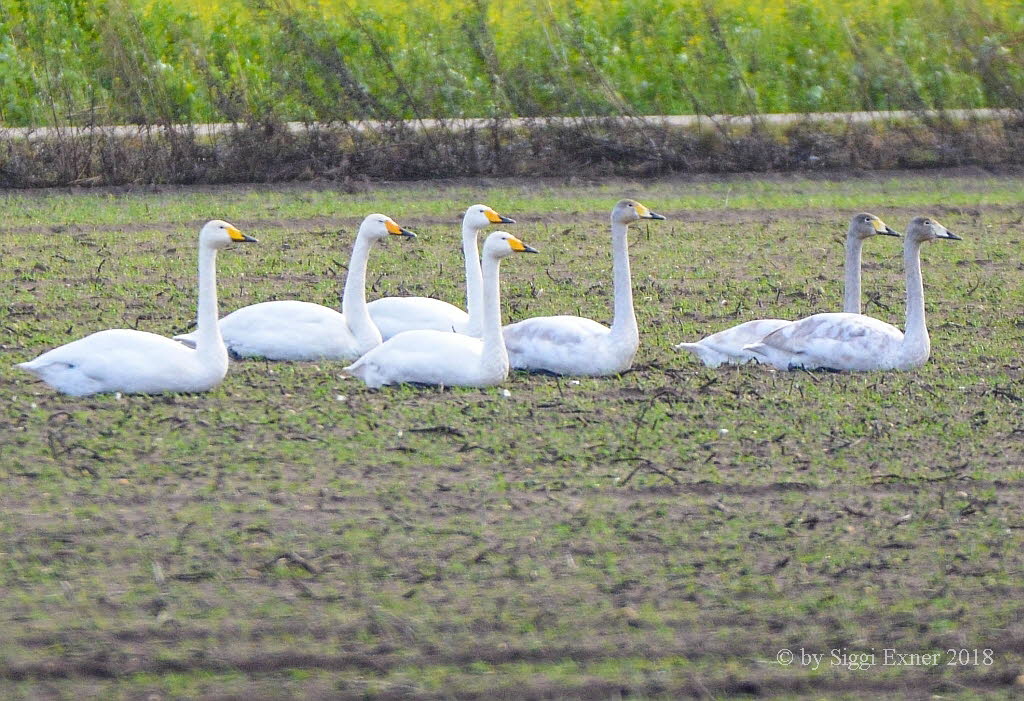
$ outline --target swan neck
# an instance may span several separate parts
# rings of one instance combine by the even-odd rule
[[[478,243],[479,229],[474,228],[464,220],[462,230],[462,237],[466,279],[466,306],[469,318],[467,328],[467,334],[474,336],[479,336],[481,332],[483,309],[483,286],[482,273]]]
[[[198,297],[196,351],[201,357],[227,363],[227,351],[223,341],[219,325],[216,283],[216,249],[210,246],[200,245],[199,250],[198,277]]]
[[[844,296],[843,311],[847,313],[861,314],[861,278],[862,256],[862,239],[851,231],[847,236],[845,252]]]
[[[614,311],[611,333],[614,337],[632,340],[639,340],[637,322],[634,310],[627,236],[628,230],[627,225],[613,221],[612,228],[613,272]]]
[[[484,256],[482,265],[483,295],[482,305],[483,309],[482,339],[483,343],[481,361],[485,369],[492,369],[507,376],[509,362],[501,327],[499,268],[500,260],[497,256]]]
[[[906,276],[907,295],[906,300],[906,321],[903,345],[903,355],[917,357],[923,354],[925,359],[930,349],[930,341],[926,325],[923,285],[920,260],[920,250],[921,242],[907,239],[904,249],[904,261]]]
[[[356,237],[351,254],[342,301],[342,313],[350,330],[357,340],[360,353],[364,353],[373,347],[380,344],[382,340],[379,330],[373,323],[367,308],[365,285],[368,256],[372,243],[367,237],[360,234]]]

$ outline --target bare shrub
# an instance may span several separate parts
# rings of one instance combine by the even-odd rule
[[[510,121],[496,119],[483,124],[452,122],[421,128],[414,122],[394,121],[360,129],[351,124],[312,125],[298,130],[276,120],[234,125],[212,136],[190,127],[138,127],[117,131],[107,128],[83,130],[58,129],[30,138],[21,133],[0,132],[0,187],[25,187],[146,183],[220,183],[310,180],[423,179],[462,176],[587,176],[786,171],[838,168],[871,169],[947,167],[964,165],[1013,166],[1024,164],[1024,120],[1013,111],[1004,118],[962,120],[930,115],[889,122],[822,121],[809,119],[785,126],[745,122],[686,128],[635,118]]]

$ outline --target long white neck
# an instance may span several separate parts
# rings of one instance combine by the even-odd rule
[[[482,299],[483,316],[482,325],[482,350],[481,363],[484,370],[489,370],[506,377],[509,367],[509,362],[501,327],[499,268],[500,258],[484,255],[482,269],[483,290]]]
[[[342,301],[342,313],[349,329],[356,339],[361,353],[365,353],[382,342],[380,331],[372,321],[367,309],[365,287],[366,270],[369,253],[372,243],[368,238],[362,235],[357,235],[351,254]]]
[[[198,278],[198,298],[196,352],[204,365],[211,368],[223,367],[226,371],[228,356],[221,333],[218,320],[218,305],[216,283],[216,248],[200,244],[199,251]]]
[[[480,337],[482,328],[483,316],[483,284],[478,241],[479,230],[472,227],[464,219],[462,230],[462,237],[466,277],[466,298],[467,310],[469,318],[466,331],[468,335]]]
[[[844,296],[843,311],[847,313],[861,314],[861,277],[862,255],[862,239],[851,231],[847,234],[845,256]]]
[[[617,340],[638,344],[639,340],[637,321],[634,312],[627,238],[628,229],[626,224],[613,221],[612,226],[614,313],[610,335]]]
[[[930,341],[926,325],[923,284],[920,261],[920,241],[916,241],[908,237],[905,242],[904,251],[904,261],[906,276],[907,297],[906,302],[906,321],[903,344],[900,349],[900,355],[909,364],[914,366],[925,363],[930,353]]]

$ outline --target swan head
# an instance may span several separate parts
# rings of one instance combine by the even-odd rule
[[[628,224],[644,219],[653,220],[665,220],[665,217],[650,210],[649,208],[637,201],[632,199],[623,199],[618,202],[613,209],[611,217],[613,223]]]
[[[483,204],[477,204],[468,208],[464,216],[464,224],[468,229],[479,231],[494,224],[516,224],[515,220],[498,214],[495,210],[488,206]]]
[[[881,219],[874,215],[866,212],[862,212],[855,215],[851,220],[848,235],[861,239],[865,239],[877,235],[883,235],[899,237],[900,234],[886,225]]]
[[[946,228],[933,218],[924,216],[920,216],[912,219],[906,230],[906,235],[907,241],[913,241],[919,243],[930,241],[937,239],[962,240],[960,236],[948,231]]]
[[[228,222],[221,220],[211,220],[204,225],[200,232],[200,244],[206,246],[217,249],[224,248],[232,243],[241,242],[252,243],[258,240],[243,233]]]
[[[483,255],[498,258],[503,258],[515,253],[538,253],[539,251],[525,244],[512,234],[502,231],[495,231],[486,238],[483,248]]]
[[[408,238],[417,238],[415,233],[400,226],[391,218],[383,214],[375,213],[367,216],[363,221],[359,229],[358,236],[370,239],[372,241],[377,241],[385,239],[391,236],[400,236]]]

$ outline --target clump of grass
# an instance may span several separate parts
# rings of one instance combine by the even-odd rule
[[[189,128],[140,127],[125,133],[102,129],[78,133],[59,131],[44,137],[0,136],[3,159],[0,178],[1,187],[31,187],[149,183],[205,184],[326,179],[359,189],[369,179],[400,180],[465,176],[582,176],[789,171],[797,170],[925,168],[963,165],[1012,166],[1024,163],[1024,122],[1015,118],[957,121],[939,116],[872,124],[806,121],[787,126],[719,123],[711,127],[678,127],[631,118],[580,119],[567,122],[543,120],[523,124],[497,120],[480,127],[453,123],[420,130],[411,122],[386,122],[362,131],[347,125],[319,125],[296,131],[276,120],[232,126],[229,130],[212,136]]]

